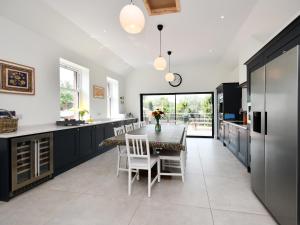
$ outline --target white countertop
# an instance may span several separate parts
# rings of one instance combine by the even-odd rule
[[[126,118],[122,119],[108,119],[97,121],[90,123],[74,126],[58,126],[55,124],[49,124],[30,126],[20,126],[16,132],[6,133],[0,134],[0,138],[10,138],[22,136],[37,134],[42,133],[57,131],[62,130],[78,128],[83,127],[96,125],[109,123],[114,122],[129,120],[135,119],[137,118]]]
[[[235,123],[235,121],[227,121],[225,120],[222,122],[227,123],[228,123],[234,126],[244,129],[248,130],[248,126],[247,125],[239,124]]]

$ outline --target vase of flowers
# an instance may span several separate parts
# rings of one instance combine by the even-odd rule
[[[164,117],[162,116],[166,114],[162,111],[158,109],[152,112],[152,116],[154,117],[156,121],[155,130],[156,132],[160,132],[161,130],[161,126],[159,122],[160,119]]]

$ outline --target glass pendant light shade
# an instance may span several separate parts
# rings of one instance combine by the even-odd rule
[[[162,71],[165,70],[167,63],[164,57],[160,56],[156,58],[154,62],[154,66],[156,70]]]
[[[173,73],[169,72],[165,75],[165,80],[168,82],[174,81],[175,78]]]
[[[140,8],[131,3],[123,7],[120,13],[120,23],[124,30],[129,33],[134,34],[140,33],[143,29],[145,24],[145,18],[143,13]]]

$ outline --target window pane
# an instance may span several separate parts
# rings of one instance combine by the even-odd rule
[[[62,67],[60,67],[60,116],[63,118],[72,118],[77,119],[78,117],[78,111],[79,105],[78,92],[76,82],[77,78],[77,74],[75,71]]]
[[[76,90],[76,72],[72,70],[64,68],[65,67],[60,67],[60,86],[65,88],[72,89]]]
[[[176,112],[177,124],[185,124],[188,126],[187,133],[188,136],[212,136],[212,125],[213,127],[212,121],[213,117],[212,106],[212,94],[180,94],[176,96]]]
[[[159,109],[165,112],[165,116],[161,120],[161,122],[175,123],[175,95],[149,95],[147,96],[143,96],[143,114],[144,120],[148,121],[152,121],[154,124],[154,119],[151,114],[153,110]]]

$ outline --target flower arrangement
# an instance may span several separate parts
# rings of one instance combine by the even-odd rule
[[[156,109],[156,110],[152,112],[152,116],[157,120],[160,120],[162,118],[164,117],[162,116],[166,114],[162,111],[158,109]]]
[[[156,119],[155,131],[158,132],[162,131],[161,130],[161,124],[160,126],[159,121],[165,114],[164,112],[158,109],[156,109],[156,110],[152,112],[152,116]]]

